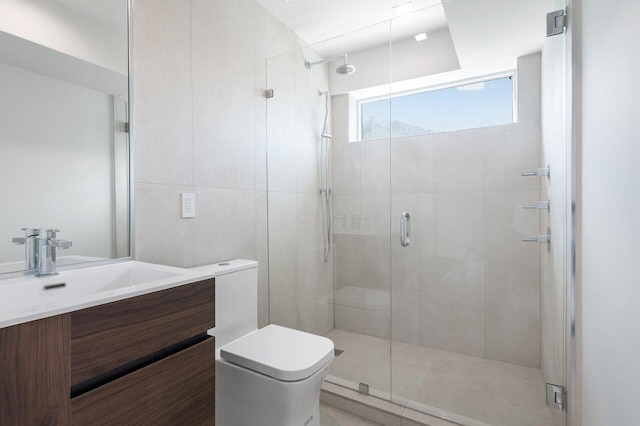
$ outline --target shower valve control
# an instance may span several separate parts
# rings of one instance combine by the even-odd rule
[[[549,227],[547,227],[547,233],[542,235],[535,236],[529,237],[522,237],[521,241],[523,242],[530,243],[537,243],[546,244],[547,246],[547,250],[550,251],[551,249],[551,231]]]
[[[548,201],[539,201],[537,204],[525,205],[522,206],[523,209],[535,209],[546,210],[550,210],[550,201],[546,200]]]
[[[547,234],[548,235],[539,235],[536,237],[522,237],[522,242],[530,242],[545,243],[545,244],[550,242],[551,238],[551,236]]]
[[[542,177],[543,176],[549,177],[550,175],[550,167],[548,166],[546,167],[537,169],[537,171],[531,172],[522,172],[521,175],[525,177],[534,176]]]

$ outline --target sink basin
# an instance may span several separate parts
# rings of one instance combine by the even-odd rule
[[[106,303],[194,282],[213,277],[212,273],[206,271],[171,267],[135,261],[128,261],[111,264],[64,271],[55,276],[41,277],[30,276],[4,280],[0,280],[0,328]]]

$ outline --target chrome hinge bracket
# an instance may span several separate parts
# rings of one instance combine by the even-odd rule
[[[547,14],[547,37],[563,34],[565,30],[567,22],[565,9],[554,11]]]
[[[549,407],[561,410],[564,410],[566,407],[566,391],[565,387],[546,383],[546,403]]]
[[[359,383],[359,390],[358,388],[359,393],[366,395],[369,395],[369,385],[364,383]]]

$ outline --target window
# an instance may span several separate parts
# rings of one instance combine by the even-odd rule
[[[504,77],[434,90],[427,90],[389,97],[382,99],[360,101],[360,141],[392,137],[400,137],[508,124],[514,122],[514,110],[513,81],[512,76]]]

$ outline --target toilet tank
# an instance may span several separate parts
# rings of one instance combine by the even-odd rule
[[[216,338],[215,344],[217,349],[224,345],[257,329],[257,261],[238,259],[209,265],[201,266],[194,269],[215,273],[215,327],[207,332]]]

